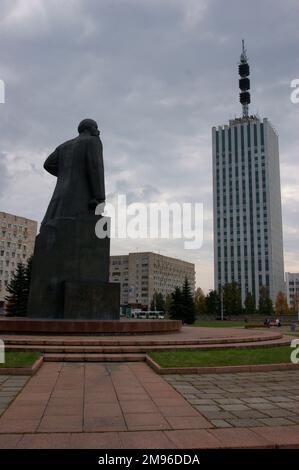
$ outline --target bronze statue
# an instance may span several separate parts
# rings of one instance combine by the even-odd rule
[[[44,164],[44,169],[57,178],[57,183],[47,211],[41,226],[52,220],[61,217],[71,217],[78,216],[85,213],[89,210],[94,210],[98,203],[105,201],[105,191],[103,158],[102,145],[99,135],[98,125],[93,119],[84,119],[78,126],[79,137],[69,140],[58,146],[55,150],[46,160]]]
[[[95,215],[95,206],[105,201],[104,168],[101,142],[97,122],[91,119],[84,119],[78,126],[79,136],[60,145],[56,149],[45,161],[44,168],[51,174],[57,177],[57,183],[35,244],[28,308],[28,316],[36,318],[119,320],[120,289],[119,284],[109,283],[110,237],[100,239],[96,236],[95,227],[101,215]]]

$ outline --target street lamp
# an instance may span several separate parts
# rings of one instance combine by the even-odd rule
[[[224,314],[223,301],[223,287],[221,284],[221,320],[222,322],[224,318]]]

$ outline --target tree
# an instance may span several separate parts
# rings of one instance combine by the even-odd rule
[[[192,324],[195,322],[196,316],[196,312],[194,299],[192,294],[190,285],[186,276],[183,286],[182,290],[182,294],[183,314],[183,317],[184,321],[188,324]]]
[[[153,298],[151,302],[150,309],[152,311],[165,311],[165,301],[162,293],[160,293],[154,292]]]
[[[290,313],[294,314],[292,315],[296,315],[298,314],[299,306],[299,292],[296,292],[291,302]]]
[[[206,298],[204,294],[202,289],[199,287],[198,287],[195,292],[194,303],[195,301],[196,314],[199,316],[205,315],[207,313]]]
[[[236,282],[226,283],[223,289],[223,307],[225,316],[232,315],[238,315],[242,313],[242,309],[241,290],[239,286]]]
[[[245,299],[244,306],[244,313],[247,315],[252,315],[256,313],[256,309],[255,302],[253,295],[251,292],[248,292]]]
[[[23,263],[18,263],[17,268],[10,281],[6,289],[8,294],[5,298],[6,303],[5,306],[6,314],[9,316],[26,316],[27,312],[27,303],[28,297],[27,292],[26,273],[26,269]]]
[[[22,263],[18,263],[17,268],[11,279],[10,283],[8,284],[7,289],[8,294],[5,298],[5,308],[7,316],[27,316],[27,309],[29,294],[31,277],[32,267],[32,261],[33,257],[31,256],[25,265]]]
[[[170,317],[174,319],[181,320],[185,323],[190,324],[194,323],[195,319],[196,319],[195,314],[195,304],[194,300],[189,283],[186,277],[182,289],[176,287],[175,291],[171,295]]]
[[[167,294],[166,296],[165,303],[165,313],[170,316],[171,309],[172,303],[172,298],[171,294]]]
[[[169,311],[170,318],[180,320],[184,320],[183,315],[184,315],[182,301],[182,293],[179,287],[176,287],[174,292],[171,295],[170,313]]]
[[[258,310],[259,314],[265,316],[269,316],[273,315],[273,304],[271,298],[270,299],[268,288],[264,286],[263,285],[260,289],[259,296],[259,303]]]
[[[220,315],[221,305],[220,297],[217,291],[215,290],[210,290],[205,299],[206,306],[206,310],[208,315],[215,315],[216,317]]]
[[[281,291],[280,290],[277,294],[275,305],[275,312],[277,316],[287,315],[289,312],[289,310],[286,295]]]
[[[25,296],[27,299],[27,305],[28,303],[29,294],[31,281],[32,267],[33,259],[33,255],[29,257],[25,266],[25,286],[24,292]]]

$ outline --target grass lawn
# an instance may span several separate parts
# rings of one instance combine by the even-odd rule
[[[191,326],[198,327],[222,327],[220,328],[229,327],[243,327],[247,324],[243,321],[232,321],[226,320],[222,321],[220,320],[216,320],[214,321],[195,321],[195,323]]]
[[[29,367],[33,365],[33,363],[42,355],[38,352],[25,352],[19,351],[21,352],[6,352],[5,355],[5,363],[0,363],[0,368],[14,368]]]
[[[162,367],[205,367],[239,365],[270,364],[279,363],[289,363],[291,354],[293,349],[287,346],[278,346],[280,347],[264,348],[238,349],[229,348],[231,349],[196,350],[166,351],[150,351],[149,356]]]

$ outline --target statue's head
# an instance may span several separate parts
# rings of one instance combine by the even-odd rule
[[[79,134],[86,133],[87,133],[94,136],[99,136],[100,132],[99,131],[97,122],[92,119],[85,119],[81,121],[78,126],[78,130]]]

